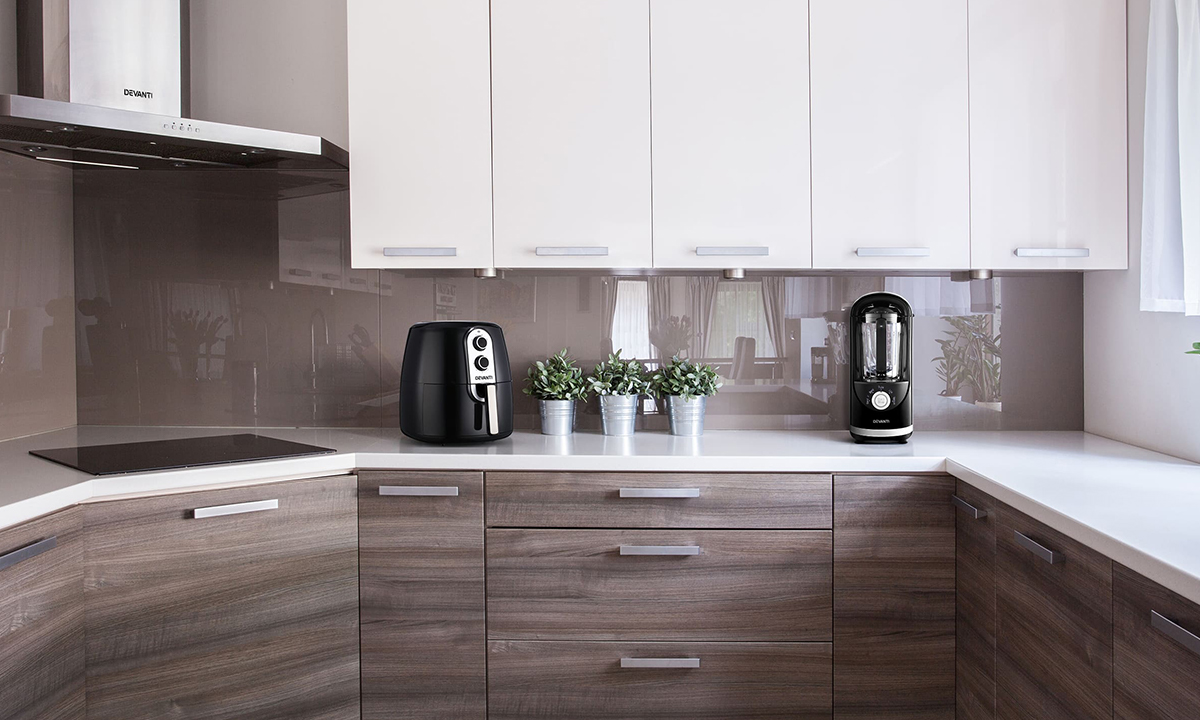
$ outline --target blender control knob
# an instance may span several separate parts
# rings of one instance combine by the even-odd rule
[[[891,398],[887,392],[880,390],[871,395],[870,400],[872,407],[880,411],[886,410],[891,404]]]

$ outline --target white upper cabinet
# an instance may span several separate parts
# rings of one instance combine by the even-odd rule
[[[352,265],[361,268],[432,268],[487,267],[492,265],[492,208],[489,29],[489,0],[349,0],[347,4],[350,138],[352,158],[351,183]]]
[[[813,261],[818,269],[967,269],[970,263],[967,0],[811,0],[812,166]]]
[[[809,162],[808,5],[804,0],[651,0],[654,241],[654,266],[662,268],[811,268]]]
[[[492,0],[492,89],[494,145],[495,263],[499,267],[644,268],[652,264],[651,227],[649,0]]]
[[[979,268],[1010,269],[1122,269],[1127,267],[1126,0],[970,0],[970,32],[972,184],[972,266]]]

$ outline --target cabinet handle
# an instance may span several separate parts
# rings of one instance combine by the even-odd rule
[[[341,274],[329,273],[323,273],[321,277],[325,280],[332,281],[341,280]]]
[[[540,246],[535,248],[535,255],[540,256],[609,256],[609,249],[607,246],[572,246],[568,247],[546,246]]]
[[[382,254],[386,257],[450,257],[457,256],[457,247],[385,247]]]
[[[310,277],[314,274],[308,270],[297,269],[293,268],[288,271],[289,275],[296,277]]]
[[[434,497],[459,497],[459,486],[379,486],[379,495],[384,496]]]
[[[620,667],[624,669],[695,669],[700,667],[700,658],[641,658],[621,657]]]
[[[620,555],[625,556],[698,556],[701,550],[700,546],[693,545],[679,546],[652,546],[620,545]]]
[[[932,254],[930,248],[926,247],[859,247],[856,251],[857,257],[866,258],[911,257],[915,258],[924,257],[928,257]]]
[[[1090,256],[1090,248],[1051,248],[1019,247],[1014,250],[1014,255],[1018,257],[1029,258],[1086,258]]]
[[[980,510],[956,495],[952,497],[952,501],[959,509],[963,511],[973,519],[985,519],[988,515],[987,510]]]
[[[713,256],[728,256],[732,257],[751,256],[757,257],[762,256],[769,256],[769,246],[735,247],[737,246],[700,246],[695,249],[695,254],[700,257]]]
[[[52,536],[35,542],[4,554],[0,556],[0,570],[4,570],[17,564],[55,548],[57,544],[56,536]]]
[[[279,508],[279,499],[274,499],[225,505],[196,508],[193,512],[193,519],[199,519],[274,510]]]
[[[1200,637],[1155,611],[1151,611],[1151,626],[1183,646],[1194,654],[1200,655]]]
[[[364,285],[364,286],[368,284],[366,279],[353,277],[348,279],[348,283],[355,285]]]
[[[1018,531],[1014,531],[1014,538],[1017,544],[1033,553],[1043,560],[1053,565],[1062,563],[1066,560],[1063,554],[1051,550]]]
[[[700,496],[700,488],[620,488],[619,493],[620,498],[640,499],[659,498],[696,498]]]

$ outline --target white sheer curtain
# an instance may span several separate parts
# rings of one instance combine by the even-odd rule
[[[1141,310],[1200,315],[1200,0],[1152,0],[1148,46],[1144,144],[1141,297]]]
[[[734,344],[737,337],[750,337],[756,339],[757,357],[775,357],[776,353],[768,326],[763,304],[761,283],[752,281],[721,281],[717,288],[716,303],[708,344],[708,356],[716,358],[728,358],[733,356]]]
[[[647,282],[643,280],[616,280],[616,295],[611,334],[613,351],[622,350],[622,357],[646,360],[650,358],[649,325],[649,307]]]
[[[885,281],[885,290],[901,295],[910,303],[916,316],[939,317],[978,314],[990,314],[995,312],[995,298],[994,287],[998,280],[975,280],[968,282],[953,282],[947,277],[888,277]]]

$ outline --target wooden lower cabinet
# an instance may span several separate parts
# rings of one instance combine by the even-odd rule
[[[781,718],[792,720],[829,720],[832,712],[832,652],[829,643],[648,643],[489,641],[488,713],[490,720],[727,720]]]
[[[995,716],[996,694],[995,686],[996,612],[995,585],[996,550],[996,524],[998,517],[998,503],[987,495],[959,480],[955,497],[957,512],[956,574],[957,594],[956,623],[956,663],[957,683],[956,696],[957,720],[992,720]]]
[[[361,472],[359,503],[362,685],[362,720],[484,720],[486,713],[486,654],[484,578],[483,479],[482,473]]]
[[[1194,720],[1200,717],[1200,607],[1122,566],[1114,565],[1114,719],[1119,720]]]
[[[1112,561],[1022,513],[1004,509],[996,526],[996,717],[1005,720],[1111,720],[1113,714],[1112,694],[1113,610]]]
[[[82,513],[76,507],[0,531],[0,716],[7,720],[84,720],[85,699]]]
[[[83,507],[87,547],[85,585],[88,719],[94,720],[359,720],[357,478],[344,476],[90,504]]]
[[[834,476],[834,717],[840,720],[953,720],[955,713],[955,516],[951,501],[955,486],[950,476]]]

